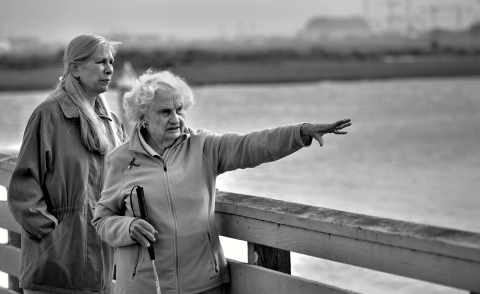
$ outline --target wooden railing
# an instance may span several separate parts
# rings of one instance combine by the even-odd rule
[[[232,238],[247,241],[249,254],[248,264],[228,259],[231,275],[231,281],[228,292],[232,294],[283,293],[287,294],[332,293],[353,293],[346,290],[290,275],[289,253],[294,252],[342,263],[434,283],[464,290],[473,293],[480,293],[480,234],[381,218],[253,196],[217,191],[216,216],[217,226],[221,235]],[[13,244],[0,244],[0,270],[9,274],[14,282],[17,275],[20,250]],[[14,220],[5,201],[0,201],[0,227],[9,231],[11,236],[21,233],[21,228]],[[7,186],[15,163],[16,157],[0,154],[0,185]],[[0,288],[0,293],[17,293],[9,289]],[[15,243],[18,237],[9,238]]]

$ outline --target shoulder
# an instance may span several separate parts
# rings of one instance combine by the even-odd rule
[[[217,134],[211,131],[204,129],[199,129],[195,130],[189,129],[190,133],[189,140],[191,145],[198,147],[202,149],[211,147],[221,143],[223,140],[223,135]]]
[[[216,135],[215,134],[208,130],[204,129],[199,129],[195,130],[190,128],[187,128],[188,131],[191,139],[205,138],[212,135]]]
[[[128,144],[128,140],[115,148],[107,154],[105,162],[108,173],[112,172],[117,173],[117,172],[123,175],[124,172],[129,163],[132,158],[129,151]]]
[[[58,103],[56,99],[57,98],[50,97],[48,97],[44,100],[35,108],[34,113],[40,113],[57,112],[60,110],[59,107]]]
[[[74,105],[72,100],[68,96],[66,93],[54,94],[49,96],[37,106],[37,107],[32,114],[39,115],[52,115],[59,116],[64,115],[68,118],[75,117],[79,116],[78,108]]]
[[[57,92],[53,94],[48,98],[44,101],[52,104],[56,104],[57,108],[58,109],[61,114],[62,112],[64,116],[68,118],[77,118],[80,116],[78,107],[77,107],[69,96],[64,92]]]
[[[113,149],[107,156],[107,160],[110,162],[114,162],[123,161],[124,159],[129,157],[129,147],[130,139],[129,139],[124,142]]]
[[[32,113],[29,120],[29,124],[36,122],[41,122],[50,121],[55,122],[61,114],[61,110],[55,98],[48,97],[37,106]]]
[[[188,127],[186,129],[187,139],[190,143],[191,144],[204,144],[204,143],[207,138],[211,133],[210,131],[203,129],[192,129]]]

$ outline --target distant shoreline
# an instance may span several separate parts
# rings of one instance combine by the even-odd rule
[[[322,81],[323,80],[358,80],[404,78],[429,77],[480,76],[480,59],[476,57],[464,57],[464,58],[429,60],[391,59],[382,61],[344,60],[305,60],[247,61],[199,63],[182,64],[170,69],[185,78],[191,85],[229,84],[289,83]],[[46,69],[12,70],[0,69],[0,91],[39,90],[45,90],[52,89],[56,84],[61,73],[61,69]],[[121,73],[121,70],[116,70],[113,80],[117,79]],[[147,68],[143,69],[136,69],[138,74]],[[121,68],[121,64],[116,65]]]

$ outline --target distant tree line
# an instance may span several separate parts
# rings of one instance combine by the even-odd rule
[[[473,55],[480,56],[480,49],[468,49],[445,46],[432,42],[430,46],[393,49],[371,50],[354,49],[344,50],[327,49],[321,46],[312,46],[306,50],[284,49],[240,50],[219,50],[188,48],[182,49],[153,49],[149,50],[131,49],[120,49],[115,57],[115,63],[120,64],[128,60],[137,69],[154,68],[173,68],[179,65],[218,63],[257,62],[270,62],[290,60],[310,60],[314,59],[333,60],[378,60],[386,56],[400,56],[404,55],[419,56],[445,54],[458,56]],[[63,50],[51,53],[25,54],[11,53],[0,55],[0,69],[13,69],[20,70],[49,68],[56,67],[61,68],[62,64]]]

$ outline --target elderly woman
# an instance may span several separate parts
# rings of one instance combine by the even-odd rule
[[[155,289],[155,277],[146,247],[151,246],[155,249],[157,267],[162,293],[222,293],[222,283],[229,283],[229,273],[214,221],[215,189],[217,175],[237,169],[250,168],[285,157],[311,144],[313,136],[323,145],[322,136],[327,133],[346,134],[341,129],[350,125],[350,120],[342,120],[332,124],[317,124],[301,123],[244,134],[230,133],[220,135],[204,130],[193,130],[185,126],[186,111],[195,103],[192,91],[182,79],[167,71],[158,72],[148,71],[125,96],[123,105],[129,120],[136,123],[129,142],[125,143],[109,154],[107,161],[108,170],[105,186],[95,211],[95,217],[92,223],[103,240],[118,248],[115,293],[152,293]],[[135,185],[143,187],[148,209],[149,223],[139,218],[140,213],[134,190]]]
[[[19,286],[27,293],[109,293],[112,279],[113,248],[101,240],[91,225],[95,206],[103,187],[105,154],[127,139],[118,118],[109,109],[103,93],[108,90],[113,72],[114,54],[119,43],[108,41],[101,36],[89,35],[82,35],[73,39],[68,45],[64,53],[64,65],[63,74],[58,84],[46,100],[35,109],[27,124],[17,162],[8,188],[8,204],[13,215],[23,228],[19,277]]]

